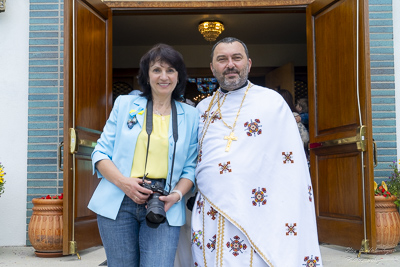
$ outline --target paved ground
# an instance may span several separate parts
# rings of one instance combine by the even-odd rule
[[[81,260],[78,259],[76,255],[53,258],[40,258],[35,256],[33,247],[0,247],[0,266],[4,267],[13,266],[26,266],[33,267],[54,266],[58,267],[71,266],[75,267],[83,266],[87,267],[94,266],[98,266],[105,261],[105,253],[103,247],[97,247],[85,250],[80,252]],[[342,267],[353,266],[357,267],[388,266],[395,267],[400,266],[400,246],[397,247],[394,253],[387,255],[378,255],[362,254],[360,258],[357,258],[357,253],[347,248],[331,245],[321,245],[321,251],[323,263],[324,266],[333,267]]]

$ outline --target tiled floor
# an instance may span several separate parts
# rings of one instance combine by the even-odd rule
[[[0,247],[0,266],[4,267],[11,266],[27,266],[31,267],[40,266],[58,266],[56,267],[71,266],[75,267],[83,266],[87,267],[94,266],[98,266],[105,261],[106,257],[103,247],[97,247],[85,250],[80,252],[81,260],[78,259],[76,255],[67,256],[55,258],[40,258],[35,256],[33,247]],[[323,266],[334,267],[360,266],[364,267],[381,266],[388,266],[395,267],[400,266],[400,246],[397,247],[394,253],[386,255],[381,255],[361,254],[360,258],[357,257],[357,253],[353,250],[338,246],[330,245],[321,245],[321,250]]]

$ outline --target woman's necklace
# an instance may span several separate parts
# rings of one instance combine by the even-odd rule
[[[169,106],[168,108],[168,106],[161,112],[159,111],[157,107],[154,107],[153,113],[162,117],[160,118],[163,120],[165,120],[165,116],[169,115],[169,112],[171,107]]]

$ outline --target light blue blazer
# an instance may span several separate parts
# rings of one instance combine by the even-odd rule
[[[102,178],[89,203],[88,208],[98,214],[111,219],[115,219],[118,213],[123,199],[125,195],[123,191],[105,178],[102,175],[95,167],[96,162],[105,159],[111,159],[116,166],[124,176],[130,177],[136,143],[138,136],[142,129],[145,113],[137,116],[138,121],[130,130],[127,124],[128,119],[131,119],[129,113],[132,109],[137,110],[141,108],[146,109],[147,99],[143,97],[130,95],[124,95],[118,97],[115,102],[114,106],[95,148],[92,154],[92,159],[93,173],[97,172],[97,177]],[[171,185],[172,190],[178,182],[180,178],[186,178],[190,180],[194,183],[194,173],[197,157],[197,136],[199,117],[198,110],[186,104],[175,101],[177,110],[178,130],[178,140],[176,146],[175,160]],[[168,223],[172,226],[180,226],[184,225],[186,221],[185,214],[185,199],[175,204],[168,210],[167,215]],[[165,190],[169,190],[170,173],[172,161],[174,141],[172,133],[172,116],[170,116],[169,131],[168,166],[168,175]]]

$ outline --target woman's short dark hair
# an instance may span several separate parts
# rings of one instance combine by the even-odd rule
[[[168,64],[175,69],[178,73],[178,82],[172,94],[172,98],[179,101],[184,94],[186,85],[187,77],[187,73],[185,64],[182,55],[177,51],[170,46],[165,44],[157,44],[150,49],[145,55],[143,55],[140,61],[140,67],[138,77],[138,82],[142,89],[142,96],[146,97],[147,99],[151,99],[152,95],[151,88],[149,82],[149,72],[150,64],[157,62],[163,62]]]
[[[294,105],[293,101],[293,97],[291,93],[287,90],[286,89],[282,89],[278,88],[277,91],[285,100],[292,112],[297,112]]]

